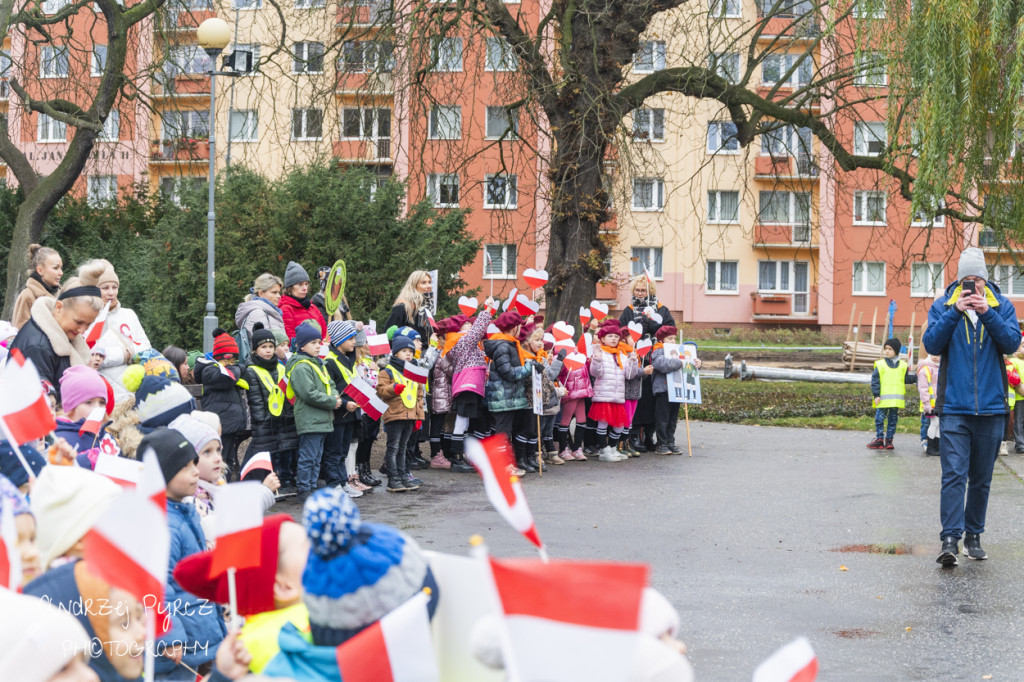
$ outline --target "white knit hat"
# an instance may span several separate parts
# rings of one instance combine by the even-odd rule
[[[91,529],[96,520],[120,491],[120,487],[108,478],[81,467],[49,465],[44,467],[37,479],[31,495],[30,506],[37,522],[37,542],[44,572],[53,560],[65,554]]]
[[[81,624],[74,616],[38,598],[0,589],[0,640],[5,644],[0,650],[0,679],[24,682],[46,682],[58,673],[73,658],[89,653],[89,637]]]

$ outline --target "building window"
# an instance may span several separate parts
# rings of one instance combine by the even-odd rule
[[[517,175],[501,174],[493,174],[485,176],[484,199],[484,208],[497,209],[513,209],[517,207]]]
[[[799,54],[770,54],[765,56],[762,62],[762,83],[768,86],[791,87],[802,87],[811,82],[814,66],[813,60],[803,53]]]
[[[812,147],[812,134],[809,128],[803,127],[799,128],[789,125],[784,125],[776,129],[765,132],[761,137],[761,154],[776,157],[801,156],[806,157],[811,155]]]
[[[44,14],[54,14],[71,4],[70,0],[43,0],[42,5],[42,10]]]
[[[664,209],[665,202],[664,191],[664,181],[660,178],[635,178],[632,183],[632,209],[638,211],[660,211]]]
[[[326,0],[295,0],[295,6],[297,9],[301,9],[322,8],[326,6]]]
[[[858,52],[855,57],[855,69],[854,84],[863,87],[885,87],[887,83],[887,64],[885,54],[880,52]]]
[[[870,0],[866,3],[861,0],[856,0],[853,7],[853,17],[860,19],[884,19],[886,15],[885,6],[883,0]]]
[[[116,201],[117,193],[117,177],[114,175],[90,175],[87,179],[87,201],[90,206],[95,207],[105,206]]]
[[[230,114],[229,127],[229,132],[230,140],[234,142],[254,142],[258,141],[258,110],[232,110]]]
[[[457,105],[446,106],[442,105],[434,105],[430,110],[429,135],[430,139],[461,139],[461,107]]]
[[[731,83],[737,83],[740,78],[740,57],[739,53],[731,52],[723,53],[711,53],[708,58],[708,68],[716,74]]]
[[[738,292],[738,283],[737,279],[738,265],[737,261],[707,261],[707,273],[706,288],[707,292],[730,293]]]
[[[886,273],[886,262],[855,262],[853,269],[853,293],[859,295],[884,295],[886,291],[885,283]]]
[[[885,122],[855,122],[854,154],[868,156],[881,156],[887,144],[887,131]]]
[[[741,4],[740,0],[709,0],[709,13],[714,18],[738,18],[742,16],[741,11]]]
[[[759,221],[764,224],[808,225],[810,221],[810,194],[803,192],[773,191],[761,191],[759,197]]]
[[[378,139],[385,138],[390,139],[391,133],[391,110],[386,108],[346,108],[341,111],[342,139]]]
[[[945,216],[940,214],[936,215],[937,210],[945,208],[944,200],[939,199],[938,204],[938,209],[923,206],[916,211],[912,218],[911,226],[918,227],[926,227],[941,228],[945,227]]]
[[[789,261],[770,261],[760,260],[758,264],[758,290],[762,292],[780,292],[787,293],[793,291],[793,278],[792,273],[793,263]]]
[[[739,221],[739,191],[708,190],[708,205],[707,222],[712,223],[735,223]]]
[[[66,142],[66,123],[56,120],[45,114],[40,113],[38,117],[37,142],[45,143]]]
[[[394,46],[392,42],[348,41],[343,44],[342,54],[338,61],[338,67],[340,71],[352,73],[391,73],[395,68]]]
[[[488,71],[511,72],[517,71],[519,66],[518,57],[507,41],[499,37],[486,37],[486,47],[485,70]]]
[[[663,142],[665,138],[665,110],[661,108],[642,108],[632,111],[633,127],[633,139],[655,142]]]
[[[103,124],[103,129],[97,136],[96,140],[104,142],[115,142],[119,140],[119,110],[111,110]]]
[[[486,106],[486,113],[485,136],[490,139],[519,139],[519,125],[520,111],[518,107],[510,108],[502,106]]]
[[[432,173],[428,175],[427,196],[432,202],[435,207],[448,208],[459,207],[459,176],[456,174],[446,174]]]
[[[875,191],[856,191],[854,195],[854,204],[853,221],[855,225],[886,225],[887,196],[885,192]]]
[[[517,247],[513,244],[485,244],[484,249],[484,279],[515,279],[517,270]]]
[[[209,138],[209,111],[168,111],[161,114],[163,140],[187,137],[196,138]]]
[[[666,65],[666,43],[663,41],[641,41],[639,50],[634,56],[633,70],[638,73],[652,73],[656,71],[664,69]]]
[[[43,46],[40,51],[40,78],[64,78],[68,76],[69,70],[69,55],[67,47]]]
[[[92,48],[90,70],[91,77],[100,77],[105,69],[107,60],[107,45],[94,44]]]
[[[184,45],[169,48],[163,70],[166,77],[171,78],[187,74],[200,74],[207,73],[210,69],[210,59],[198,45]]]
[[[431,58],[432,70],[436,72],[461,72],[463,68],[463,42],[461,37],[436,37],[432,39],[431,52]]]
[[[238,10],[254,10],[261,9],[263,5],[262,0],[232,0],[232,8]]]
[[[183,195],[189,191],[199,191],[206,183],[206,179],[202,177],[165,177],[160,180],[159,185],[161,194],[174,204],[180,206],[182,202]]]
[[[634,277],[644,274],[645,270],[645,265],[653,278],[659,280],[663,279],[663,249],[660,247],[632,247],[631,252],[631,276]]]
[[[944,288],[944,267],[942,263],[913,263],[911,274],[911,296],[934,297],[940,295]]]
[[[320,140],[322,135],[323,111],[318,108],[292,108],[292,140],[299,141]]]
[[[731,121],[709,121],[707,129],[707,153],[739,154],[739,142],[737,136],[737,128],[735,123]]]
[[[1003,294],[1007,296],[1024,296],[1024,269],[1018,267],[1013,265],[997,265],[990,269],[992,281],[998,286]]]
[[[304,42],[298,42],[293,44],[293,58],[292,73],[300,74],[323,73],[324,53],[324,44],[319,42],[306,41]]]

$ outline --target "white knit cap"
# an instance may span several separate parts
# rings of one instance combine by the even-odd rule
[[[43,570],[48,568],[53,560],[65,554],[91,529],[97,519],[107,508],[113,498],[121,491],[120,487],[108,478],[81,467],[49,465],[44,467],[37,479],[31,495],[30,506],[37,522],[37,539]]]
[[[957,280],[961,281],[968,276],[975,276],[987,281],[989,280],[989,274],[986,266],[984,253],[980,248],[970,247],[963,250],[958,263]]]
[[[24,682],[46,682],[58,673],[73,658],[89,652],[89,637],[80,622],[72,615],[38,598],[0,589],[0,640],[5,644],[0,650],[0,679]]]

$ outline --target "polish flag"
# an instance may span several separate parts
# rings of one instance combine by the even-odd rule
[[[589,358],[593,353],[592,336],[588,333],[583,333],[578,341],[576,346],[578,351],[579,352]]]
[[[101,454],[97,457],[94,469],[95,473],[101,474],[112,480],[123,488],[128,489],[135,489],[142,477],[143,463],[135,460],[113,455]]]
[[[319,359],[325,359],[327,356],[330,349],[330,344],[326,343],[321,343],[320,349],[318,355]]]
[[[800,637],[777,651],[758,666],[753,675],[753,682],[812,682],[817,678],[818,664],[816,656],[810,643],[806,638]]]
[[[640,358],[645,357],[651,350],[653,345],[651,339],[645,339],[637,342],[635,348],[636,352]]]
[[[432,313],[429,308],[424,308],[424,312],[425,312],[429,322],[431,326],[435,331],[438,330],[438,326],[436,322]]]
[[[403,376],[412,381],[422,384],[426,384],[428,379],[428,370],[415,364],[410,362],[406,362],[404,367]]]
[[[88,415],[79,431],[79,435],[83,436],[87,433],[95,435],[99,434],[106,416],[106,412],[105,407],[96,407]]]
[[[108,301],[85,333],[85,339],[89,349],[93,348],[102,336],[105,330],[105,324],[110,308],[110,302]]]
[[[217,362],[220,372],[224,375],[228,377],[233,381],[237,381],[237,379],[231,372],[228,367]]]
[[[427,608],[429,599],[426,593],[420,592],[370,626],[336,648],[336,659],[343,682],[439,682],[440,676],[431,635],[431,628]]]
[[[17,348],[10,352],[10,357],[15,362],[8,362],[0,375],[0,417],[11,440],[18,445],[43,437],[53,431],[57,426],[43,390],[40,377],[33,363],[25,358]]]
[[[515,530],[521,533],[538,548],[543,549],[544,545],[540,539],[518,477],[508,473],[509,465],[513,463],[512,452],[506,436],[500,433],[481,440],[470,438],[465,439],[465,456],[476,468],[483,479],[486,496],[495,508]]]
[[[214,532],[215,544],[211,558],[210,579],[214,579],[231,567],[237,570],[259,566],[261,555],[261,545],[263,514],[261,487],[262,483],[252,481],[227,484],[219,488],[215,494],[217,512],[214,516]]]
[[[142,494],[153,502],[165,516],[166,514],[166,483],[155,451],[149,448],[143,455],[141,474],[136,489]]]
[[[643,264],[645,277],[647,282],[648,288],[648,293],[649,297],[652,289],[653,283],[653,278],[650,272],[646,263]]]
[[[18,544],[18,535],[13,510],[13,501],[3,497],[0,501],[0,587],[16,591],[21,586],[22,574],[21,556]]]
[[[373,355],[386,355],[390,353],[390,343],[386,334],[379,334],[375,335],[367,336],[367,345],[369,352]]]
[[[579,312],[579,318],[584,331],[590,322],[593,315],[589,308],[580,307]]]
[[[358,376],[354,376],[342,392],[352,398],[364,411],[372,420],[378,420],[387,410],[387,404],[379,398],[375,390],[370,387],[368,383]]]
[[[259,452],[249,459],[249,461],[244,465],[239,477],[240,480],[244,480],[249,473],[257,470],[261,470],[273,473],[273,467],[271,457],[269,452]]]
[[[548,563],[532,559],[489,560],[503,614],[507,638],[504,658],[510,679],[574,682],[579,680],[626,681],[630,676],[635,650],[640,640],[639,628],[642,597],[648,581],[649,566],[642,564],[599,562],[555,561]]]

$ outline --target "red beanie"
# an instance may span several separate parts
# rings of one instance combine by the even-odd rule
[[[661,341],[670,336],[675,336],[678,331],[676,327],[669,325],[660,327],[655,333],[655,336],[658,341]]]
[[[509,310],[501,314],[494,322],[495,326],[502,332],[507,332],[522,324],[523,319],[519,312],[513,310]]]
[[[622,330],[619,324],[616,320],[607,320],[602,323],[596,333],[597,337],[601,339],[610,334],[622,335]]]
[[[537,325],[530,323],[522,326],[519,334],[518,338],[520,342],[524,342],[533,334],[537,327]]]
[[[239,355],[239,347],[233,338],[224,330],[218,327],[213,332],[214,338],[212,354],[214,358],[230,354]]]
[[[248,616],[275,610],[273,588],[277,571],[280,534],[280,527],[285,522],[294,521],[289,514],[276,514],[263,518],[259,566],[238,570],[236,574],[236,586],[239,615]],[[209,579],[213,549],[189,556],[179,561],[173,572],[173,577],[187,591],[209,601],[224,604],[229,602],[228,580],[226,573],[213,580]]]
[[[468,322],[470,318],[464,314],[459,313],[448,318],[449,322],[449,332],[459,332],[462,326]]]

